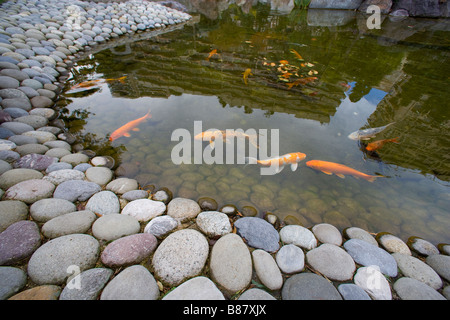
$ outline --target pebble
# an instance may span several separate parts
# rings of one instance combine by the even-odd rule
[[[61,287],[54,285],[41,285],[21,292],[9,298],[9,300],[40,300],[38,301],[47,300],[58,300],[61,291]]]
[[[93,223],[97,217],[94,213],[88,210],[83,210],[64,214],[54,218],[48,221],[42,226],[41,230],[43,235],[48,238],[54,238],[70,234],[81,233],[86,233],[91,227]]]
[[[72,234],[53,239],[45,243],[34,252],[29,261],[27,272],[32,281],[37,284],[63,284],[70,275],[70,271],[73,266],[79,267],[80,272],[94,267],[99,257],[100,246],[97,240],[91,236],[83,234]]]
[[[426,258],[426,263],[434,269],[440,276],[448,281],[450,281],[450,257],[446,255],[442,255],[436,254],[435,255],[431,255]]]
[[[76,206],[71,202],[67,200],[54,198],[49,198],[47,199],[42,199],[33,203],[30,207],[30,214],[33,219],[38,222],[46,222],[56,217],[63,215],[67,213],[73,212],[76,210]]]
[[[121,177],[123,178],[118,178],[110,182],[106,185],[106,190],[109,190],[117,194],[121,194],[122,195],[128,192],[138,189],[138,184],[136,180],[135,179],[125,178]],[[140,190],[144,192],[146,191]]]
[[[283,300],[342,300],[342,297],[334,286],[324,278],[313,273],[300,273],[294,275],[286,280],[281,292]]]
[[[351,256],[343,249],[333,244],[325,243],[307,253],[306,258],[308,263],[311,267],[330,279],[340,281],[350,280],[353,276],[356,266]]]
[[[212,279],[227,291],[231,295],[247,287],[250,283],[252,275],[252,261],[250,253],[242,238],[232,232],[220,238],[214,245],[211,252],[210,261],[210,270]]]
[[[72,180],[82,180],[85,178],[85,174],[83,172],[76,170],[72,169],[70,164],[65,164],[71,167],[69,168],[71,169],[61,169],[54,171],[49,172],[49,173],[42,179],[48,181],[56,185],[57,186],[64,182]],[[58,165],[61,166],[61,163]]]
[[[20,182],[32,179],[39,179],[43,178],[43,174],[40,172],[36,170],[32,169],[25,169],[19,168],[17,169],[12,169],[8,171],[7,171],[0,176],[0,188],[5,190],[11,187]]]
[[[104,186],[110,182],[113,176],[113,172],[108,168],[104,167],[89,167],[85,172],[85,173],[87,180],[96,183],[101,186]]]
[[[31,179],[16,184],[8,189],[5,194],[5,199],[10,200],[19,200],[24,202],[28,204],[31,204],[39,200],[51,197],[54,190],[55,189],[55,185],[47,181],[39,179]]]
[[[159,288],[152,274],[142,265],[134,265],[128,267],[122,271],[107,284],[100,295],[100,300],[156,300],[159,296]]]
[[[171,217],[166,215],[162,216],[159,216],[152,219],[145,227],[144,232],[150,233],[152,234],[159,239],[161,239],[167,235],[167,234],[173,230],[178,227],[178,221]]]
[[[267,252],[261,249],[257,249],[252,252],[253,263],[257,275],[262,284],[271,290],[277,290],[281,288],[283,284],[283,278],[279,268],[277,264],[271,255]]]
[[[391,277],[397,276],[397,263],[395,259],[389,253],[384,250],[369,243],[363,240],[356,239],[352,239],[344,242],[344,247],[356,263],[360,264],[364,266],[370,266],[374,265],[379,267],[381,272]]]
[[[38,226],[35,222],[23,220],[24,221],[19,221],[12,224],[0,234],[0,265],[12,265],[19,262],[24,259],[30,257],[33,252],[40,246],[41,240]]]
[[[18,268],[14,267],[2,266],[0,269],[0,300],[5,300],[19,291],[25,286],[27,281],[27,277],[26,273],[22,270]]]
[[[427,256],[435,254],[439,254],[439,252],[438,248],[428,241],[425,240],[417,237],[410,237],[408,240],[407,244],[410,248],[410,249],[419,254],[423,256]]]
[[[322,243],[328,243],[333,244],[339,246],[341,246],[342,242],[342,238],[341,234],[338,229],[334,226],[330,224],[324,223],[320,224],[318,224],[313,227],[312,231],[317,239],[318,240]]]
[[[196,201],[190,199],[180,198],[175,198],[171,200],[167,206],[167,214],[178,221],[183,222],[195,218],[201,211],[200,207]]]
[[[352,283],[346,283],[338,286],[338,290],[344,300],[371,300],[370,296],[360,287]]]
[[[87,270],[80,273],[71,279],[62,291],[59,297],[59,300],[96,300],[99,298],[101,291],[105,286],[110,279],[113,274],[113,270],[106,268],[93,268],[88,270]]]
[[[278,250],[279,246],[280,235],[276,230],[270,223],[263,219],[255,217],[245,217],[237,220],[234,224],[237,230],[237,234],[238,234],[247,241],[248,245],[258,249],[262,249],[270,252],[274,252]]]
[[[424,262],[414,257],[400,253],[393,253],[392,255],[397,263],[399,269],[404,276],[412,278],[420,281],[437,290],[441,288],[443,284],[442,280],[433,268]]]
[[[103,216],[99,218],[93,223],[92,228],[92,232],[95,237],[100,240],[109,241],[115,240],[120,238],[126,236],[138,233],[140,230],[140,225],[138,221],[134,218],[130,216],[116,213],[118,214],[108,214]]]
[[[268,293],[268,292],[258,288],[252,288],[247,290],[239,296],[238,300],[275,300],[277,299]]]
[[[18,221],[24,220],[28,217],[29,210],[28,206],[22,201],[10,200],[4,200],[0,202],[0,210],[1,214],[0,225],[0,232],[4,231],[8,227],[12,224]]]
[[[409,248],[405,242],[404,242],[399,238],[391,234],[379,234],[376,238],[383,248],[387,251],[391,253],[400,253],[408,255],[411,255],[411,252]]]
[[[131,190],[122,194],[122,198],[128,201],[131,201],[140,199],[144,199],[148,197],[149,195],[149,193],[147,191],[143,190]],[[108,189],[108,186],[107,187]]]
[[[89,199],[93,195],[101,191],[101,187],[96,183],[80,180],[70,180],[61,183],[57,186],[53,195],[54,198],[58,198],[67,200],[72,202],[79,201],[85,201]]]
[[[289,225],[284,227],[280,231],[280,237],[282,242],[286,244],[293,244],[308,250],[314,249],[317,245],[317,241],[313,233],[308,229],[298,225]]]
[[[399,296],[403,300],[445,300],[447,299],[434,289],[422,282],[412,278],[406,277],[402,277],[395,282],[393,286],[394,290]]]
[[[106,246],[101,255],[101,260],[104,265],[110,267],[120,267],[139,263],[149,256],[155,249],[157,245],[157,241],[155,237],[148,233],[140,233],[123,237],[115,240]]]
[[[365,241],[373,245],[378,246],[378,243],[374,237],[368,232],[367,231],[357,227],[349,227],[351,228],[344,229],[343,232],[344,236],[348,238],[349,239],[357,239]]]
[[[196,223],[200,230],[204,233],[209,237],[213,237],[222,236],[231,232],[232,230],[230,222],[227,215],[221,212],[215,211],[203,211],[197,216]]]
[[[166,205],[162,202],[148,199],[140,199],[129,202],[123,209],[121,214],[132,216],[137,220],[142,222],[146,222],[164,213],[166,209]]]
[[[286,245],[282,246],[276,255],[276,261],[281,271],[285,273],[290,274],[301,272],[304,268],[305,256],[302,249],[295,245],[291,244]]]
[[[172,286],[177,286],[186,279],[199,275],[203,269],[209,254],[209,246],[207,240],[200,232],[190,229],[184,229],[173,233],[163,240],[154,253],[152,260],[152,265],[156,275],[162,282]]]
[[[38,154],[32,153],[34,154],[28,154],[22,157],[17,161],[15,163],[15,167],[32,169],[40,171],[44,171],[46,170],[48,166],[57,162],[57,159],[55,158],[44,155]],[[28,131],[24,134],[29,133]]]
[[[225,300],[225,298],[221,292],[214,283],[209,279],[203,276],[199,276],[191,279],[185,282],[170,292],[161,299],[164,300]]]
[[[358,269],[354,277],[354,283],[360,287],[364,290],[375,300],[392,300],[392,295],[391,290],[389,284],[387,280],[381,272],[379,266],[369,266],[367,267],[362,267]]]
[[[120,205],[118,197],[114,193],[110,191],[100,191],[92,196],[88,201],[85,208],[97,214],[102,215],[114,213],[120,213]]]

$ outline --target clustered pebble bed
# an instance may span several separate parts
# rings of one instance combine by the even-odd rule
[[[76,141],[68,134],[53,107],[77,53],[122,35],[164,28],[182,23],[190,19],[188,14],[151,2],[137,1],[99,3],[63,0],[35,1],[16,0],[2,3],[0,14],[0,218],[0,299],[44,299],[77,300],[110,299],[313,299],[445,299],[450,297],[450,246],[443,244],[436,247],[424,239],[410,238],[406,243],[394,235],[380,233],[376,237],[361,228],[349,228],[341,232],[331,224],[319,224],[309,228],[297,225],[281,225],[275,216],[268,215],[265,219],[241,216],[232,204],[219,209],[213,200],[203,201],[172,197],[169,190],[160,190],[152,194],[140,188],[136,180],[116,175],[108,158],[75,148]]]

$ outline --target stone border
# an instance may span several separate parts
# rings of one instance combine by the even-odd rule
[[[52,108],[60,90],[57,79],[64,79],[77,54],[97,52],[109,47],[151,37],[180,27],[185,20],[164,28],[143,19],[120,23],[120,18],[103,19],[102,29],[96,23],[98,15],[90,17],[94,9],[86,2],[74,2],[86,9],[86,20],[74,25],[77,31],[65,24],[64,12],[70,17],[64,6],[68,1],[58,1],[53,8],[44,6],[38,1],[17,0],[4,3],[0,24],[1,76],[0,103],[7,111],[1,110],[3,124],[1,134],[10,137],[0,140],[1,170],[0,184],[7,192],[0,190],[2,215],[0,241],[0,266],[22,266],[28,260],[27,273],[17,267],[0,267],[0,276],[10,279],[1,298],[22,299],[160,299],[208,298],[273,299],[310,299],[319,297],[323,299],[438,299],[449,298],[449,245],[437,247],[424,240],[413,237],[407,244],[393,235],[381,233],[375,237],[360,228],[348,228],[341,234],[332,224],[318,224],[309,229],[298,225],[284,225],[272,214],[265,218],[243,217],[231,204],[219,210],[214,204],[179,198],[172,199],[167,191],[161,190],[150,196],[145,190],[139,190],[136,180],[125,178],[115,179],[107,158],[100,156],[91,159],[84,153],[72,153],[71,144],[75,142],[57,126],[48,126],[57,116]],[[116,5],[129,12],[148,2],[138,0]],[[273,294],[258,288],[248,289],[254,272],[259,285]],[[82,272],[65,285],[68,272]],[[113,270],[122,267],[126,268],[111,280]],[[92,4],[102,12],[106,4]],[[32,288],[26,287],[27,277],[31,278]],[[139,33],[153,27],[161,29]],[[50,240],[42,244],[41,235]],[[181,15],[177,11],[166,9],[176,15]],[[54,15],[59,7],[61,15]],[[100,262],[105,268],[95,266]],[[150,267],[144,267],[151,260]]]

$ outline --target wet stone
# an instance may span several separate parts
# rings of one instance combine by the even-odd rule
[[[237,229],[237,233],[247,241],[248,245],[258,249],[262,249],[271,252],[276,252],[279,248],[279,243],[280,237],[278,233],[274,227],[269,223],[263,219],[255,217],[245,217],[237,220],[234,225]]]
[[[364,266],[369,266],[374,265],[379,267],[381,272],[389,276],[394,277],[397,275],[397,264],[395,260],[389,253],[384,250],[373,245],[363,240],[356,239],[352,239],[344,242],[344,247],[356,263],[360,264]]]
[[[378,243],[374,237],[369,233],[367,231],[357,227],[349,227],[351,228],[344,229],[343,234],[344,232],[345,237],[349,239],[357,239],[365,241],[373,245],[378,246]]]
[[[35,250],[41,245],[41,239],[38,226],[35,222],[23,220],[25,221],[19,221],[12,224],[0,234],[0,265],[11,265],[31,256]]]
[[[117,194],[123,194],[129,191],[135,190],[138,188],[138,184],[136,180],[135,179],[123,178],[119,178],[109,182],[106,186],[106,190],[108,190],[112,191]]]
[[[407,242],[407,244],[410,248],[412,250],[421,255],[426,256],[432,255],[435,254],[439,254],[439,252],[438,248],[428,241],[425,240],[417,237],[410,237]]]
[[[405,242],[404,242],[399,238],[393,235],[389,234],[380,234],[376,237],[378,241],[384,249],[391,253],[397,252],[398,253],[406,254],[407,255],[411,255],[411,252],[409,248]]]
[[[324,278],[313,273],[298,273],[287,279],[282,289],[282,299],[285,300],[343,300],[336,288]]]

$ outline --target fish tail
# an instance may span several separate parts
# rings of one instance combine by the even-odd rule
[[[147,118],[152,118],[151,111],[151,109],[149,109],[147,113],[144,117]]]
[[[256,158],[252,157],[245,157],[244,160],[246,165],[251,164],[257,164],[258,162],[258,160]]]
[[[125,78],[126,80],[127,76],[123,76],[117,79],[123,84],[125,83]]]
[[[399,143],[398,139],[400,138],[398,137],[391,139],[391,142],[395,143]]]
[[[370,182],[374,182],[376,178],[386,178],[386,176],[381,175],[378,175],[374,176],[368,176],[363,178]]]

